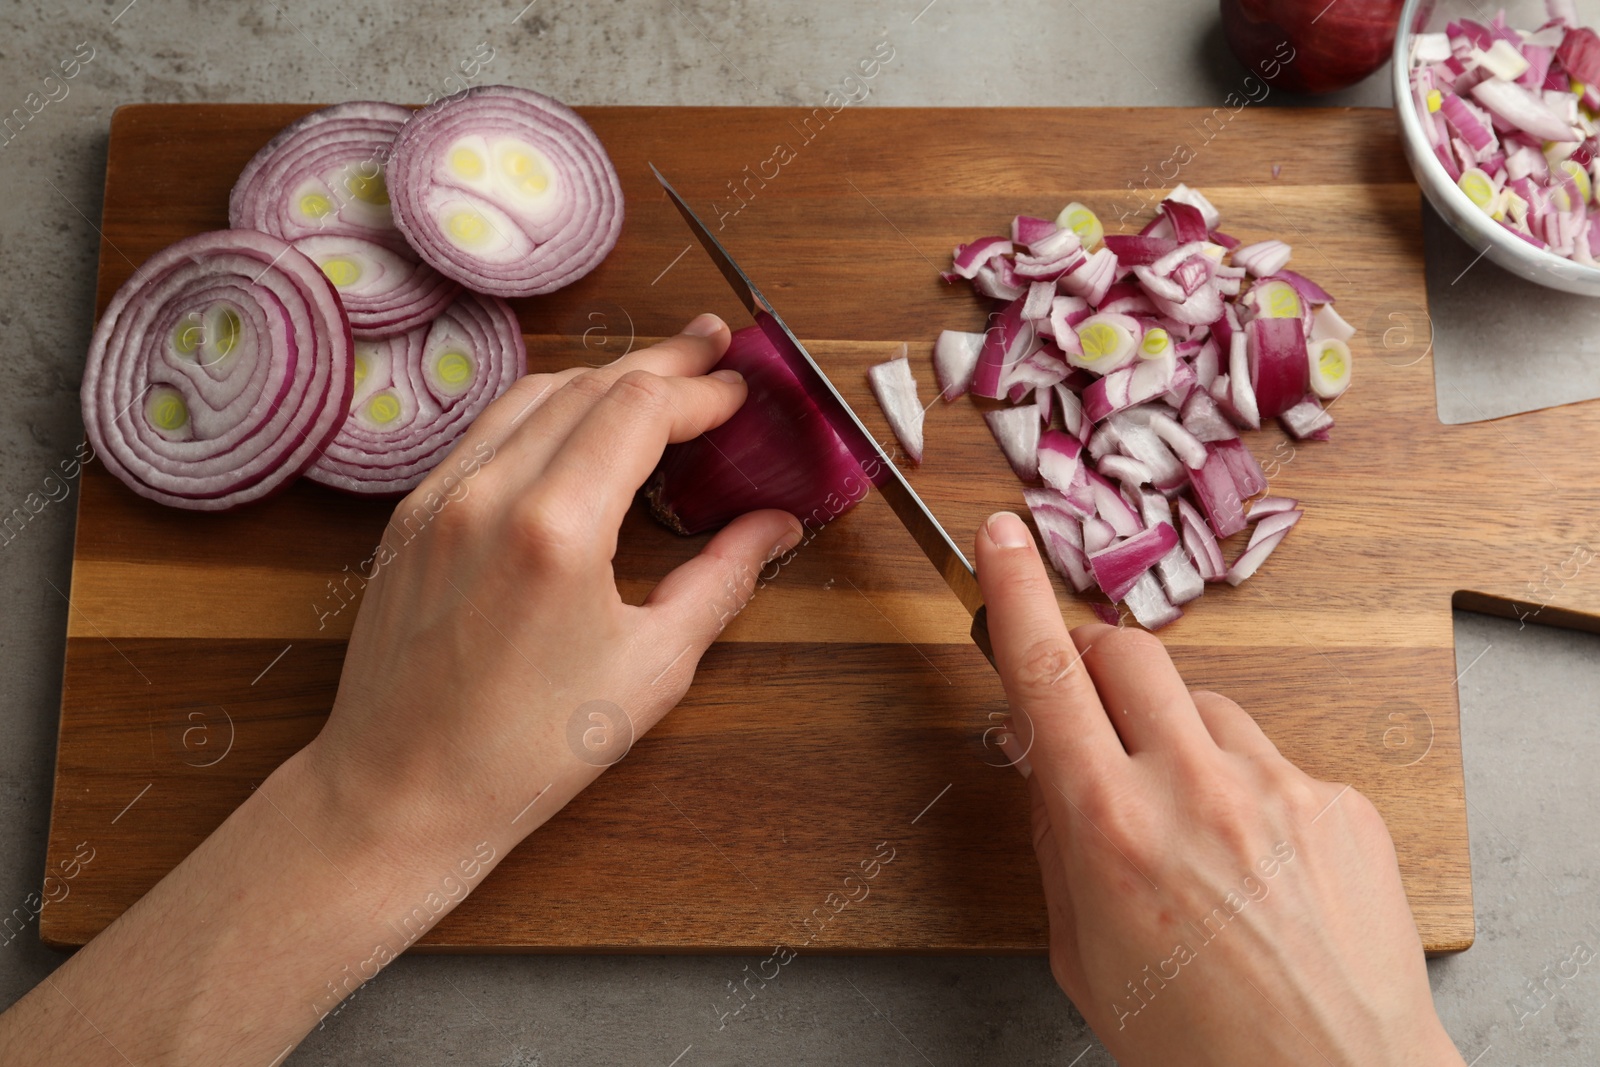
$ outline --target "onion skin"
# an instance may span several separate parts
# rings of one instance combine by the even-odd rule
[[[799,518],[813,533],[858,503],[870,492],[872,480],[810,397],[785,360],[758,326],[737,330],[717,367],[735,370],[744,376],[749,393],[743,405],[724,423],[692,440],[668,446],[644,491],[655,518],[677,533],[690,535],[712,530],[747,512],[769,508],[785,510]]]
[[[1327,0],[1220,0],[1223,34],[1238,61],[1273,87],[1300,93],[1322,94],[1350,87],[1377,71],[1390,57],[1398,27],[1401,0],[1340,0],[1330,5]]]

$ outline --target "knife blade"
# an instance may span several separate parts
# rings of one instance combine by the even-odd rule
[[[657,168],[650,168],[687,225],[740,300],[804,386],[865,471],[877,470],[877,476],[869,475],[887,503],[973,619],[970,636],[993,665],[994,661],[982,596],[971,563],[790,328],[744,272]]]

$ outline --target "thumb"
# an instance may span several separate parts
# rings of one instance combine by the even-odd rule
[[[685,688],[702,653],[754,597],[764,564],[798,544],[804,532],[798,520],[782,510],[764,510],[744,514],[719,531],[695,558],[677,567],[660,581],[645,600],[644,607],[653,617],[653,626],[662,639],[656,643],[667,659],[677,655],[677,661],[669,668]]]

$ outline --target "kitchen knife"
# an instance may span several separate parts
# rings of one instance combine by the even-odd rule
[[[806,349],[748,277],[652,163],[652,171],[695,236],[764,333],[780,353],[865,471],[878,471],[872,480],[893,511],[972,617],[971,637],[993,665],[993,655],[987,627],[986,611],[972,565]]]

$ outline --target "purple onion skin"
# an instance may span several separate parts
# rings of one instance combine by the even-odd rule
[[[747,400],[727,422],[692,440],[668,446],[644,491],[655,518],[679,534],[692,535],[715,529],[749,511],[772,508],[790,512],[814,532],[857,504],[869,493],[872,481],[806,391],[785,360],[758,326],[735,331],[728,349],[716,367],[739,371],[748,386]]]

